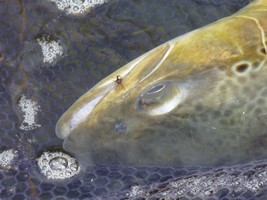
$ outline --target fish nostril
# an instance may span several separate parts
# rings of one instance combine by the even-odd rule
[[[115,133],[119,135],[126,134],[127,132],[127,125],[125,123],[121,122],[117,122],[115,125],[114,130]]]

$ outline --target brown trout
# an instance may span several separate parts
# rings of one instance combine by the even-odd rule
[[[64,148],[75,155],[85,164],[111,164],[144,165],[209,165],[234,164],[267,157],[267,20],[267,0],[257,0],[233,15],[169,41],[130,62],[104,79],[77,100],[65,113],[59,120],[56,127],[56,135],[64,140]]]

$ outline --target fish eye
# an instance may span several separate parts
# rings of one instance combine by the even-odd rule
[[[136,102],[136,110],[142,112],[146,113],[153,116],[156,115],[162,115],[172,111],[173,109],[177,107],[183,98],[184,94],[184,90],[176,83],[172,82],[165,82],[161,83],[158,83],[150,87],[143,92],[138,98]]]
[[[125,123],[121,122],[117,122],[114,127],[114,132],[119,135],[126,134],[127,132],[127,125]]]

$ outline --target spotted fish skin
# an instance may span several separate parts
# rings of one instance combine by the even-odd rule
[[[171,165],[206,164],[210,165],[231,164],[266,157],[266,107],[266,81],[267,70],[266,63],[266,48],[267,14],[267,0],[254,2],[234,15],[170,41],[147,53],[121,68],[103,80],[76,101],[57,123],[56,132],[60,138],[65,139],[64,148],[73,153],[85,163],[90,164],[112,164],[117,163],[137,165]],[[122,77],[122,82],[118,84],[115,79],[118,75]]]

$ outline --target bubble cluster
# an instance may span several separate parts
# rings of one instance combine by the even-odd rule
[[[37,39],[38,44],[41,46],[43,57],[43,62],[47,64],[53,64],[58,58],[59,57],[63,55],[63,48],[60,42],[52,39],[49,37],[44,36],[42,37]]]
[[[130,190],[127,194],[127,197],[136,198],[142,197],[149,198],[153,197],[160,198],[175,199],[186,198],[190,199],[195,198],[203,199],[212,198],[217,197],[215,198],[229,197],[234,198],[242,194],[247,193],[256,193],[263,188],[267,186],[267,165],[260,164],[252,167],[250,166],[244,166],[248,168],[244,170],[237,169],[237,166],[227,168],[215,169],[211,171],[197,175],[193,175],[166,182],[161,184],[153,184],[148,187],[132,186]]]
[[[216,196],[217,197],[223,197],[228,195],[232,198],[246,192],[256,193],[262,188],[267,186],[267,165],[259,165],[251,169],[251,168],[244,171],[238,171],[233,168],[226,168],[219,170],[214,170],[214,172],[201,175],[195,175],[178,179],[179,180],[168,181],[168,185],[154,185],[149,188],[138,188],[138,192],[136,192],[136,187],[132,187],[130,192],[127,195],[130,197],[142,197],[147,196],[147,197],[155,195],[161,198],[180,198],[197,198],[204,199]]]
[[[139,185],[135,185],[131,187],[131,190],[129,194],[129,197],[134,197],[143,193],[145,191],[142,191],[142,189]]]
[[[59,10],[66,12],[66,14],[71,15],[78,15],[76,16],[84,15],[90,12],[90,9],[98,5],[104,4],[108,0],[51,0],[49,1],[54,2]]]
[[[18,154],[17,150],[11,149],[7,150],[6,150],[0,153],[0,167],[3,168],[10,168],[15,159],[16,157],[17,159]]]
[[[62,152],[44,152],[37,160],[41,173],[48,179],[65,179],[70,178],[79,173],[80,169],[80,167],[77,161],[72,157]]]
[[[41,125],[36,122],[36,118],[39,111],[40,111],[40,107],[36,102],[31,99],[25,97],[27,96],[23,95],[19,100],[18,105],[21,110],[23,113],[23,121],[19,127],[22,130],[27,130],[25,131],[33,130],[39,127],[41,127]]]

